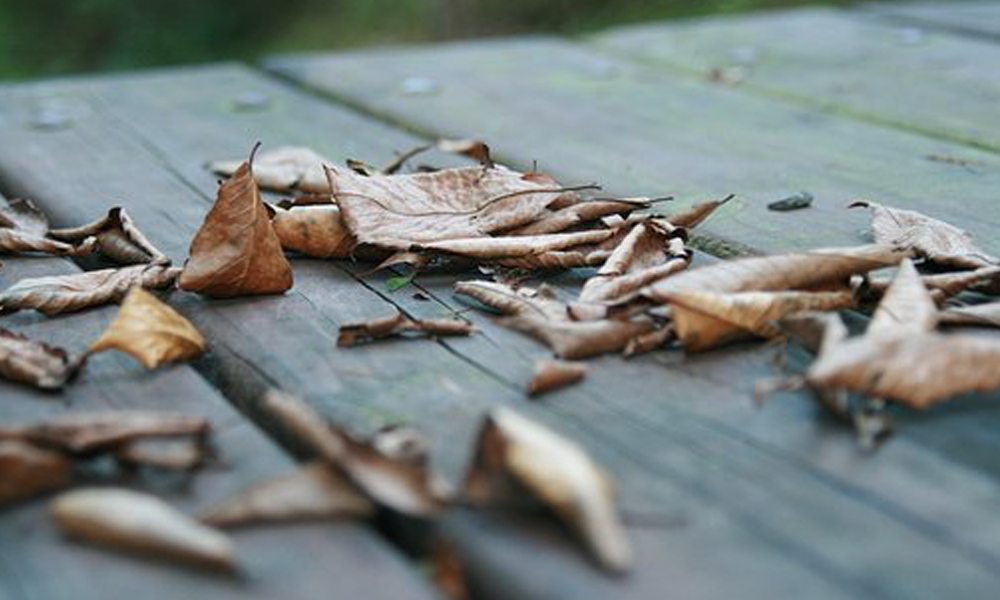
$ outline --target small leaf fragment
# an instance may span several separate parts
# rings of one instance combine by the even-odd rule
[[[527,393],[531,396],[538,396],[580,381],[585,377],[588,368],[584,364],[565,361],[551,360],[540,360],[536,362],[533,376],[527,387]]]
[[[401,312],[397,312],[395,316],[372,319],[364,322],[343,324],[340,328],[337,345],[343,347],[352,346],[380,339],[391,337],[409,337],[415,334],[423,336],[444,336],[469,335],[476,330],[471,323],[463,320],[450,318],[430,319],[411,319]]]
[[[60,453],[36,447],[25,442],[13,440],[0,440],[0,510],[7,504],[28,499],[37,495],[68,486],[72,478],[72,466],[67,457]]]
[[[64,349],[50,346],[42,342],[34,341],[0,327],[0,379],[4,379],[28,384],[40,389],[52,390],[60,388],[76,374],[83,363],[70,358]]]

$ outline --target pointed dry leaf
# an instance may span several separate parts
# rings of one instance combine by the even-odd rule
[[[977,305],[950,307],[940,312],[938,322],[942,324],[953,325],[983,326],[1000,327],[1000,302],[990,302]]]
[[[132,287],[139,286],[149,289],[163,288],[172,285],[180,272],[179,268],[162,265],[137,265],[118,269],[106,269],[69,275],[22,279],[0,295],[0,313],[8,313],[24,309],[34,309],[49,316],[120,301]]]
[[[693,228],[700,224],[715,212],[715,210],[724,205],[732,199],[735,195],[729,195],[722,199],[718,200],[711,200],[695,204],[685,211],[668,216],[666,219],[676,226],[680,227]]]
[[[357,439],[341,429],[334,427],[301,400],[272,390],[265,397],[264,408],[301,443],[313,451],[327,466],[345,475],[369,498],[380,505],[408,515],[427,517],[436,514],[443,506],[441,485],[426,466],[387,457],[375,449],[371,444]]]
[[[292,287],[292,270],[284,254],[252,174],[252,156],[219,188],[216,201],[191,244],[190,255],[180,276],[179,287],[213,297],[232,297],[249,295],[282,293]]]
[[[227,527],[253,524],[318,519],[351,518],[368,518],[374,514],[376,506],[355,488],[354,484],[322,463],[311,463],[289,474],[266,481],[252,487],[214,507],[200,517],[202,521],[216,527]]]
[[[488,416],[480,432],[475,457],[465,480],[466,491],[473,500],[486,504],[517,500],[508,497],[512,489],[505,480],[512,478],[545,504],[578,534],[602,566],[613,571],[626,571],[631,565],[631,552],[624,528],[617,513],[612,482],[608,475],[594,463],[582,448],[552,431],[507,409],[496,409]]]
[[[684,290],[666,295],[672,311],[674,329],[685,350],[694,352],[706,350],[745,337],[749,334],[767,338],[778,336],[782,332],[775,322],[789,315],[806,311],[843,309],[853,305],[853,295],[850,291],[836,292],[813,292],[791,291],[722,293]]]
[[[527,393],[531,396],[541,395],[553,390],[581,381],[586,376],[587,368],[585,364],[554,360],[540,360],[536,362],[533,376],[527,387]]]
[[[921,409],[959,394],[976,391],[990,391],[1000,387],[1000,339],[950,335],[928,332],[886,337],[864,335],[846,340],[823,352],[811,366],[806,379],[814,387],[825,390],[841,389],[898,402],[914,408]]]
[[[984,267],[997,264],[998,260],[977,247],[968,233],[952,225],[914,211],[890,207],[862,200],[851,203],[848,207],[859,207],[870,208],[872,212],[872,225],[876,242],[915,253],[919,257],[943,266],[965,269]]]
[[[257,185],[264,189],[280,192],[295,190],[314,193],[326,193],[330,191],[322,166],[333,162],[312,150],[304,147],[280,147],[261,153],[254,163],[253,175]],[[241,159],[210,162],[208,167],[214,172],[221,175],[232,176],[239,170],[244,161]]]
[[[198,330],[184,317],[141,287],[135,287],[126,296],[114,320],[90,347],[88,355],[112,349],[127,353],[137,359],[149,370],[169,362],[189,360],[204,352],[205,340]]]
[[[58,416],[29,425],[12,425],[0,426],[0,440],[20,440],[42,447],[57,449],[72,454],[85,455],[120,446],[140,439],[153,438],[176,438],[187,437],[202,440],[209,434],[209,423],[204,418],[162,413],[152,413],[136,411],[117,411],[109,413],[89,413]]]
[[[902,261],[895,277],[883,296],[864,335],[869,336],[889,337],[934,330],[937,320],[937,308],[930,294],[922,281],[911,260],[907,258]]]
[[[153,496],[124,489],[92,488],[63,493],[51,503],[51,513],[60,530],[66,535],[87,542],[127,552],[136,551],[155,557],[181,562],[194,566],[231,571],[235,569],[234,549],[229,539],[220,532],[195,521]]]
[[[411,319],[401,312],[397,312],[395,316],[372,319],[364,322],[345,324],[340,327],[337,345],[343,347],[351,346],[389,337],[406,337],[414,335],[425,336],[441,336],[470,335],[475,330],[471,323],[463,320],[450,318],[430,319]]]
[[[41,494],[68,486],[72,478],[72,466],[68,458],[62,454],[44,449],[19,441],[0,441],[0,509],[10,503],[21,501]]]
[[[92,238],[96,241],[94,250],[111,261],[124,265],[151,263],[162,264],[169,264],[170,260],[150,242],[134,223],[122,207],[112,207],[105,216],[89,224],[77,228],[52,230],[49,235],[55,239],[76,244]]]
[[[0,327],[0,379],[25,383],[41,389],[53,390],[60,388],[77,373],[82,363],[71,359],[63,349],[50,346],[44,343],[31,340],[25,337]]]
[[[442,240],[483,237],[532,222],[547,212],[547,206],[566,192],[565,188],[537,183],[514,171],[501,167],[487,169],[473,167],[441,170],[431,173],[363,176],[352,171],[328,169],[331,189],[346,226],[359,242],[393,250],[408,250],[413,244],[425,244]]]
[[[347,258],[356,242],[341,221],[339,208],[335,204],[294,207],[290,209],[274,208],[274,214],[272,218],[272,225],[283,249],[298,252],[306,256],[321,258]]]

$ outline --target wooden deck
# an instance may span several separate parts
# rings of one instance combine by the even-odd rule
[[[332,158],[383,161],[431,136],[474,136],[487,139],[501,161],[526,168],[534,161],[565,183],[599,182],[612,194],[674,194],[679,206],[732,192],[738,198],[704,226],[697,246],[717,256],[855,243],[863,239],[868,216],[843,207],[857,196],[924,211],[969,229],[989,252],[1000,249],[1000,4],[874,5],[851,11],[812,9],[622,28],[579,39],[535,37],[268,59],[258,66],[228,64],[0,85],[0,193],[33,198],[58,226],[86,222],[120,202],[158,246],[179,264],[214,195],[217,179],[204,166],[208,160],[244,155],[253,143],[308,145]],[[755,382],[772,374],[773,349],[756,343],[694,356],[666,350],[630,360],[610,356],[594,360],[587,382],[529,402],[521,391],[544,347],[475,313],[465,313],[482,332],[467,339],[389,342],[342,350],[334,346],[338,324],[401,309],[414,316],[442,316],[459,307],[449,291],[458,274],[421,275],[413,286],[389,293],[386,273],[363,277],[368,265],[294,258],[295,289],[280,297],[214,301],[178,291],[171,300],[211,340],[211,352],[194,363],[149,373],[125,357],[97,355],[82,380],[58,398],[0,382],[0,419],[13,420],[71,411],[148,407],[210,416],[225,463],[184,488],[143,480],[183,508],[201,508],[258,479],[286,470],[293,460],[258,409],[263,391],[274,386],[301,395],[324,414],[362,432],[393,422],[411,422],[431,436],[436,466],[453,481],[462,473],[483,411],[507,404],[577,440],[616,475],[638,563],[623,579],[606,576],[554,525],[524,517],[452,513],[439,528],[458,547],[475,598],[940,598],[997,598],[1000,589],[1000,394],[972,396],[924,413],[898,412],[898,433],[874,454],[859,449],[851,434],[822,414],[806,394],[780,393],[762,410],[751,401]],[[42,500],[0,512],[0,598],[148,598],[424,598],[436,595],[415,553],[427,539],[402,523],[337,523],[244,529],[235,534],[247,579],[220,579],[66,543],[52,530]],[[1,325],[79,350],[115,314],[113,307],[51,320],[27,313],[4,317]],[[78,269],[66,260],[3,257],[0,287],[24,277]],[[766,203],[802,190],[815,196],[813,208],[787,213],[767,211]],[[552,282],[568,296],[581,280],[567,273]]]

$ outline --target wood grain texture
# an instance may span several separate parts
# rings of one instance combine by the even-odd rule
[[[994,117],[1000,97],[1000,45],[939,32],[888,23],[868,13],[819,8],[625,27],[602,33],[592,40],[598,47],[646,61],[692,72],[708,80],[713,72],[740,87],[796,103],[995,150],[1000,150],[1000,126]],[[995,168],[995,161],[981,168]]]
[[[582,46],[551,39],[520,39],[272,60],[271,68],[304,85],[361,106],[371,112],[438,135],[484,137],[501,157],[529,167],[533,159],[567,184],[598,181],[608,192],[629,195],[675,193],[680,205],[733,192],[738,196],[703,225],[704,232],[737,246],[770,252],[859,242],[867,228],[867,216],[843,209],[850,199],[864,196],[937,215],[967,228],[994,252],[1000,245],[992,233],[1000,223],[994,191],[1000,180],[1000,170],[989,168],[975,170],[926,159],[931,154],[996,165],[995,155],[955,144],[788,105],[604,55]],[[783,213],[768,211],[765,204],[805,189],[816,198],[810,209]],[[416,76],[434,81],[434,94],[408,95],[403,83]],[[733,245],[721,243],[707,249],[727,254]]]
[[[452,276],[420,278],[435,301],[415,300],[412,287],[387,294],[384,274],[358,282],[356,268],[312,260],[295,260],[296,287],[283,297],[212,301],[177,293],[174,303],[213,341],[213,352],[196,366],[250,413],[269,384],[300,393],[326,414],[363,431],[390,422],[411,421],[432,435],[435,462],[453,478],[462,469],[479,420],[487,407],[507,403],[579,441],[617,476],[640,563],[630,578],[612,580],[597,572],[560,530],[523,519],[477,517],[448,519],[445,530],[459,542],[483,597],[657,597],[670,588],[705,597],[807,594],[811,597],[934,597],[958,585],[965,594],[987,596],[998,589],[996,533],[990,501],[1000,490],[990,467],[963,463],[964,456],[990,456],[992,441],[952,458],[917,439],[902,438],[872,458],[858,452],[849,437],[822,419],[802,396],[783,398],[762,412],[753,408],[749,393],[756,378],[769,373],[767,349],[748,346],[692,359],[665,352],[626,362],[612,356],[595,362],[587,383],[556,392],[540,403],[527,403],[521,391],[535,357],[546,354],[539,346],[470,312],[482,335],[446,342],[392,342],[348,349],[334,348],[338,323],[390,313],[397,305],[418,316],[449,314]],[[236,156],[256,138],[270,144],[305,143],[334,158],[353,156],[377,162],[381,153],[410,145],[415,139],[237,68],[215,68],[14,87],[0,91],[4,114],[29,114],[40,93],[86,108],[70,127],[42,133],[13,118],[0,126],[11,147],[0,146],[0,180],[9,188],[30,194],[62,221],[74,221],[112,194],[126,198],[129,212],[158,246],[180,259],[214,192],[214,179],[201,165],[214,158]],[[246,90],[269,97],[269,108],[255,112],[234,112],[228,99]],[[982,412],[957,419],[965,424],[992,414],[984,401]]]
[[[47,511],[47,499],[43,498],[0,510],[0,597],[13,600],[95,597],[114,599],[198,597],[209,598],[314,598],[318,596],[348,598],[367,596],[430,598],[434,596],[419,573],[371,529],[360,523],[286,526],[243,530],[233,534],[243,578],[231,579],[67,542],[57,532]],[[188,513],[197,513],[258,481],[292,470],[294,462],[227,402],[190,367],[181,365],[148,372],[134,360],[114,352],[93,356],[81,377],[61,394],[45,393],[0,381],[0,422],[12,424],[63,414],[132,409],[173,412],[207,417],[212,424],[214,444],[222,461],[188,479],[144,472],[127,480],[129,485],[155,493]],[[115,315],[114,306],[51,319],[25,312],[2,318],[2,326],[81,353]],[[53,257],[3,257],[0,284],[3,288],[24,277],[65,274],[79,271],[71,262]]]
[[[1000,5],[990,0],[958,1],[942,2],[877,2],[863,7],[901,22],[933,29],[942,29],[966,35],[977,36],[996,41],[1000,39]]]

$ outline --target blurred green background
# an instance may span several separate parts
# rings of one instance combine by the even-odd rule
[[[724,13],[815,3],[848,4],[844,1],[810,2],[803,0],[241,0],[0,0],[0,79],[25,78],[72,72],[106,70],[231,59],[253,60],[268,53],[301,50],[332,49],[396,42],[425,41],[530,32],[581,33],[620,23]]]

